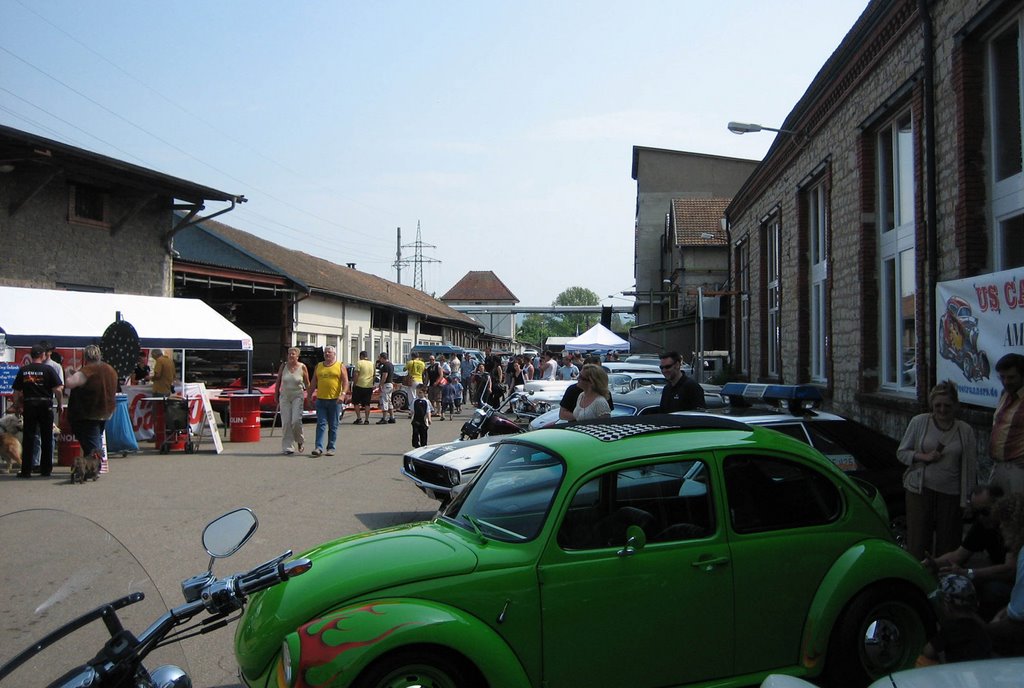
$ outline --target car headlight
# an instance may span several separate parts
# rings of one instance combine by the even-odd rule
[[[282,641],[280,658],[278,663],[277,680],[278,688],[291,688],[295,685],[295,681],[297,676],[296,671],[300,656],[299,639],[296,633],[291,633]]]
[[[459,470],[454,468],[448,468],[447,470],[450,483],[454,486],[460,484],[461,480],[461,474]]]
[[[405,467],[407,472],[411,474],[415,474],[415,465],[413,460],[409,458],[405,458]]]

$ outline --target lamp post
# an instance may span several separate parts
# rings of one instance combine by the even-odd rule
[[[755,133],[763,131],[769,131],[787,134],[796,134],[797,132],[792,130],[780,129],[765,126],[757,124],[730,121],[727,126],[730,131],[735,134],[740,135],[748,133]]]

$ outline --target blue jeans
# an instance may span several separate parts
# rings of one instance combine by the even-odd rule
[[[89,456],[94,450],[102,450],[102,437],[105,427],[106,420],[77,420],[72,422],[72,430],[81,447],[83,456]]]
[[[315,403],[317,421],[315,447],[320,450],[324,450],[324,434],[327,433],[327,450],[335,450],[339,417],[339,403],[337,399],[331,399],[327,400],[318,398]]]

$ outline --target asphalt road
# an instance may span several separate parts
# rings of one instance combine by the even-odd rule
[[[148,442],[138,454],[111,458],[109,473],[83,485],[69,485],[69,468],[56,468],[52,477],[17,480],[13,474],[0,475],[0,515],[31,508],[56,508],[89,518],[104,527],[127,547],[149,574],[168,606],[181,603],[180,581],[205,570],[209,559],[201,547],[200,534],[206,523],[230,509],[245,505],[255,510],[261,525],[252,540],[237,554],[216,564],[213,572],[223,575],[248,569],[289,549],[298,552],[340,536],[432,517],[438,503],[425,496],[398,473],[403,452],[412,444],[409,420],[401,417],[394,425],[375,425],[378,415],[372,414],[370,426],[352,426],[352,414],[346,413],[340,428],[337,456],[309,457],[316,425],[305,424],[306,455],[281,455],[281,429],[263,426],[259,443],[224,443],[224,453],[216,454],[208,437],[196,454],[173,453],[161,456]],[[181,643],[196,687],[239,686],[232,651],[233,626]],[[4,558],[27,556],[33,540],[4,530],[0,517],[0,547]],[[453,440],[470,412],[464,408],[461,420],[436,422],[430,428],[430,443]],[[4,659],[17,648],[1,648]],[[18,581],[6,579],[7,586],[22,586]],[[24,582],[34,574],[27,570],[20,579]],[[32,535],[44,539],[45,532]]]

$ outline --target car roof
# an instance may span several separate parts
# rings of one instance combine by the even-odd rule
[[[840,471],[807,444],[770,430],[754,427],[732,419],[704,414],[689,416],[666,414],[604,418],[534,431],[523,435],[507,436],[503,442],[523,442],[540,446],[561,455],[581,473],[598,467],[645,456],[668,455],[712,449],[739,449],[749,451],[753,446],[786,450],[791,455],[798,455],[828,470]]]
[[[608,372],[613,372],[656,373],[661,374],[659,364],[648,364],[640,362],[623,362],[605,362],[601,364]]]

